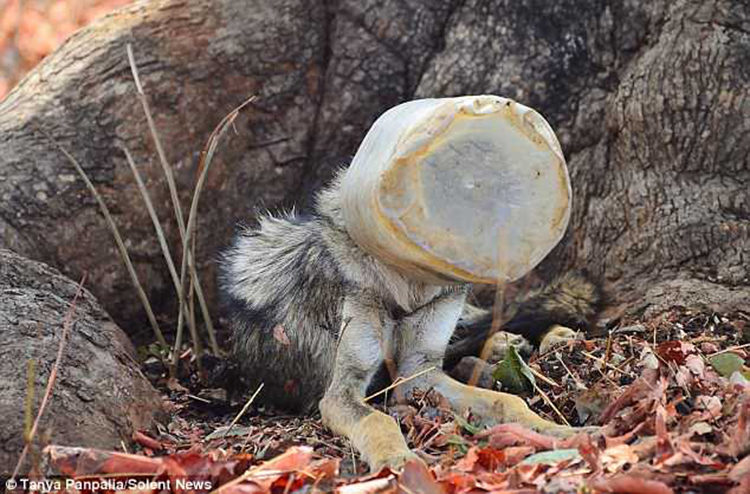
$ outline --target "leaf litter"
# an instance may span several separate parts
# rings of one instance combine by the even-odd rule
[[[544,355],[533,355],[527,366],[550,379],[536,381],[538,388],[523,395],[534,410],[553,421],[557,414],[537,391],[543,391],[572,425],[602,425],[600,433],[577,435],[567,439],[551,437],[512,423],[480,428],[469,411],[460,415],[450,411],[444,398],[433,391],[417,392],[411,402],[384,407],[383,401],[375,405],[396,417],[410,446],[429,466],[413,461],[399,471],[385,469],[371,474],[346,439],[330,433],[316,417],[288,416],[254,405],[226,434],[228,426],[246,401],[229,404],[225,390],[205,387],[193,374],[182,376],[181,387],[170,386],[166,377],[157,382],[171,410],[171,422],[155,431],[138,431],[133,438],[137,451],[120,452],[49,445],[45,451],[47,468],[58,474],[79,478],[145,478],[156,480],[185,478],[207,482],[187,490],[159,485],[144,492],[299,493],[336,491],[343,494],[388,493],[645,493],[750,493],[750,388],[744,374],[750,353],[746,334],[750,313],[718,315],[675,309],[650,321],[620,321],[605,337],[570,341]]]

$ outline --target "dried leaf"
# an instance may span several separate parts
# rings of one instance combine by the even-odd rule
[[[665,484],[659,481],[646,479],[642,477],[633,475],[619,475],[609,478],[600,477],[589,481],[589,487],[606,493],[627,494],[673,494],[674,491]]]
[[[413,460],[406,463],[398,482],[406,488],[408,493],[421,494],[445,494],[445,489],[435,480],[433,476],[424,464],[420,461]]]
[[[163,449],[162,444],[158,441],[148,436],[140,431],[135,431],[133,434],[133,441],[134,441],[142,446],[149,448],[152,450],[157,451]]]
[[[337,494],[368,494],[396,492],[396,481],[395,476],[392,475],[384,478],[378,478],[363,482],[346,485],[336,490]]]
[[[622,444],[608,448],[602,452],[601,458],[601,462],[607,472],[613,473],[623,469],[624,466],[637,464],[639,460],[638,456],[628,444]]]

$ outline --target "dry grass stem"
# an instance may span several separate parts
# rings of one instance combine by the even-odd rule
[[[167,264],[176,292],[179,301],[182,301],[184,297],[176,270],[163,229],[154,207],[147,189],[138,171],[131,154],[125,145],[118,145],[125,155],[130,168],[147,209],[156,233],[161,248],[162,254]],[[200,366],[201,347],[194,318],[194,312],[191,312],[191,316],[189,320],[189,327],[194,343],[194,349]],[[189,298],[192,305],[192,297]],[[191,287],[193,283],[191,279]]]
[[[261,383],[254,393],[248,400],[240,411],[235,417],[227,428],[224,432],[223,436],[225,437],[233,427],[247,411],[264,386],[264,383]]]
[[[139,172],[129,151],[124,145],[120,144],[119,147],[123,152],[133,175],[155,230],[163,256],[167,265],[176,291],[179,298],[182,299],[181,288],[178,275],[176,269],[164,232],[148,192]]]
[[[589,389],[569,368],[565,363],[563,358],[559,353],[555,353],[556,358],[566,372],[573,380],[580,389]]]
[[[435,365],[414,374],[408,377],[404,378],[399,377],[390,385],[364,398],[362,401],[366,402],[399,386],[407,382],[417,378],[423,375],[436,369]]]
[[[27,376],[26,395],[24,407],[24,440],[27,444],[31,442],[31,432],[33,424],[33,402],[35,394],[35,385],[36,363],[34,359],[28,359],[27,364]]]
[[[45,135],[66,157],[74,167],[94,197],[101,211],[105,218],[113,236],[121,258],[126,267],[139,298],[146,312],[147,317],[159,344],[166,348],[169,347],[165,339],[157,321],[147,296],[139,280],[123,240],[106,204],[85,172],[76,159],[65,149],[53,139],[45,133]]]
[[[546,393],[534,382],[531,382],[534,388],[540,395],[543,399],[553,410],[563,422],[566,426],[570,427],[570,424],[565,417],[555,405]]]
[[[132,46],[128,43],[126,47],[128,59],[140,102],[143,108],[151,135],[155,145],[161,166],[167,182],[180,236],[180,241],[184,241],[186,234],[186,230],[184,218],[180,204],[174,177],[159,137],[146,96],[143,90],[133,53]],[[220,351],[216,339],[213,324],[194,263],[194,251],[183,249],[182,254],[183,260],[186,260],[190,267],[190,276],[194,280],[196,297],[198,297],[203,319],[207,329],[213,352],[218,355]],[[178,324],[175,341],[174,355],[178,355],[182,340],[182,323],[186,318],[178,315]],[[188,309],[185,297],[184,283],[180,283],[181,290],[178,290],[179,300],[179,311],[183,312]],[[191,335],[197,334],[197,329],[191,329]],[[177,358],[172,359],[173,368],[177,363]],[[187,321],[193,321],[194,317],[190,316]],[[172,373],[177,369],[171,368]]]
[[[69,334],[72,328],[73,322],[73,318],[78,300],[83,292],[83,287],[86,277],[85,273],[78,285],[72,301],[65,315],[63,322],[63,330],[60,336],[60,340],[55,361],[49,375],[46,388],[35,419],[26,439],[26,443],[10,478],[13,479],[17,476],[24,461],[28,453],[34,437],[36,433],[41,419],[51,397],[64,353]]]
[[[184,238],[182,251],[188,255],[183,255],[180,272],[180,282],[184,290],[186,282],[186,274],[189,261],[191,257],[190,252],[191,241],[197,219],[197,212],[200,196],[217,147],[219,142],[244,107],[253,101],[255,96],[249,98],[225,116],[212,132],[202,153],[199,168],[199,177],[194,190],[188,217],[188,221]],[[178,316],[178,331],[176,336],[175,347],[180,342],[181,336],[180,319]],[[173,363],[173,367],[176,367],[177,356],[175,352]]]
[[[706,357],[711,357],[722,354],[744,349],[750,347],[750,343],[746,343],[748,344],[737,345],[739,346],[734,346],[706,355]]]
[[[598,362],[610,369],[628,377],[632,377],[630,373],[624,371],[606,362],[602,359],[591,354],[581,349],[581,354],[588,358]]]
[[[193,343],[193,349],[196,359],[196,363],[199,375],[203,376],[202,359],[201,360],[202,353],[202,345],[197,331],[195,315],[194,292],[195,282],[195,278],[191,277],[188,293],[188,325]]]
[[[539,379],[549,385],[555,387],[559,387],[560,385],[553,380],[544,375],[540,372],[530,366],[528,366],[529,369],[535,377]]]

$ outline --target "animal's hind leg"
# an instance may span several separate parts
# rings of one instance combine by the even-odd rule
[[[561,436],[573,435],[577,429],[559,425],[544,419],[531,411],[523,400],[517,396],[465,385],[451,378],[441,371],[443,355],[462,309],[465,295],[462,291],[441,296],[403,319],[396,333],[398,339],[397,352],[397,361],[400,375],[406,377],[433,366],[435,370],[403,384],[404,392],[409,393],[418,388],[424,390],[432,388],[442,394],[456,411],[461,412],[468,408],[483,422],[488,425],[499,423],[515,422],[539,431]]]
[[[377,370],[384,356],[383,344],[390,341],[393,324],[387,317],[375,298],[359,297],[348,297],[344,304],[342,333],[337,350],[332,381],[319,406],[324,423],[334,431],[349,438],[374,471],[385,465],[399,467],[407,460],[416,457],[408,448],[397,423],[392,417],[376,410],[363,402],[368,384]]]

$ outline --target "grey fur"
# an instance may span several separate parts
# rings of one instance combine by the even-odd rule
[[[389,360],[396,357],[391,353],[406,351],[404,345],[399,351],[398,335],[393,335],[394,321],[406,321],[421,308],[428,311],[432,302],[465,291],[469,285],[459,284],[439,286],[413,281],[359,248],[347,233],[341,211],[339,192],[343,170],[329,187],[319,193],[314,214],[302,217],[294,212],[277,217],[269,215],[262,218],[257,228],[244,228],[236,235],[233,245],[222,255],[220,283],[228,304],[233,332],[233,350],[244,379],[253,388],[262,382],[266,385],[260,398],[265,402],[293,411],[313,411],[331,382],[338,341],[348,322],[344,320],[345,300],[350,295],[379,307],[388,320],[381,321],[381,348],[372,350],[370,356]],[[420,331],[409,337],[423,341],[435,337]],[[447,341],[449,329],[443,328],[438,339]],[[539,295],[529,299],[536,308],[541,304]],[[589,307],[575,307],[571,309],[588,314]],[[521,308],[518,313],[525,316],[529,313]]]
[[[243,228],[222,256],[220,282],[226,301],[233,330],[233,351],[247,384],[252,387],[265,382],[262,398],[267,402],[294,411],[312,411],[316,406],[331,379],[337,342],[343,322],[341,316],[345,294],[355,292],[371,293],[395,318],[412,311],[450,288],[427,285],[412,281],[362,251],[347,234],[341,213],[338,194],[341,173],[330,187],[318,194],[315,213],[303,217],[294,212],[278,217],[266,215],[256,229]],[[287,346],[280,337],[279,325],[290,342]]]

